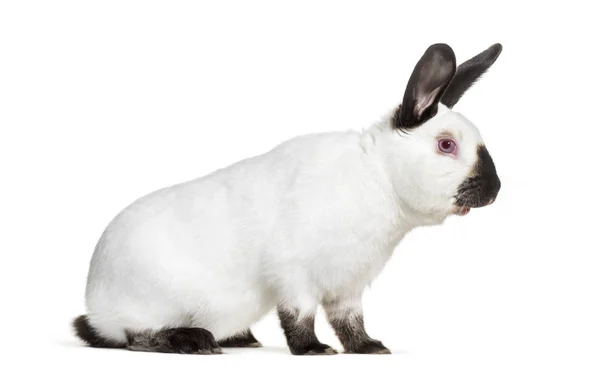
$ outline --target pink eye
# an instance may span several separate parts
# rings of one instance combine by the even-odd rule
[[[457,145],[454,141],[450,139],[445,138],[443,139],[438,140],[438,150],[443,153],[446,154],[455,154],[457,149]]]

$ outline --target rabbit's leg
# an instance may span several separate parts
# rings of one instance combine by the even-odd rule
[[[193,354],[221,354],[222,352],[210,331],[200,328],[173,328],[154,331],[150,330],[137,332],[127,331],[127,337],[128,343],[127,348],[136,351],[144,351],[168,353]]]
[[[291,353],[295,355],[330,355],[338,353],[328,345],[320,343],[314,331],[314,325],[317,302],[315,301],[313,305],[311,301],[303,303],[296,301],[296,304],[280,304],[277,309],[279,318]]]
[[[243,332],[225,339],[218,341],[218,345],[225,348],[238,347],[262,347],[262,344],[258,341],[256,339],[253,335],[250,329],[248,329]]]
[[[344,296],[337,298],[324,301],[323,305],[329,321],[340,341],[344,347],[345,353],[364,354],[390,354],[390,350],[385,347],[380,341],[371,338],[365,331],[361,298],[360,293],[352,296]]]

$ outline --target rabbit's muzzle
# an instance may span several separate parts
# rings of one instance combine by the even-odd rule
[[[478,159],[472,172],[461,184],[455,197],[455,204],[458,208],[463,209],[482,207],[490,204],[494,202],[501,187],[501,182],[497,175],[494,163],[490,155],[485,146],[481,145],[478,148]]]

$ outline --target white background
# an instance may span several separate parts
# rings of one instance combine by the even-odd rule
[[[206,2],[106,1],[3,1],[0,6],[0,258],[2,349],[0,370],[17,370],[1,377],[23,377],[35,372],[70,377],[284,377],[503,378],[598,378],[600,374],[600,261],[598,245],[598,153],[600,140],[597,98],[600,84],[597,56],[599,29],[592,6],[570,0],[566,6],[521,1],[516,4],[451,1],[427,2],[230,1]],[[432,42],[450,43],[460,63],[498,41],[505,50],[486,76],[470,90],[455,108],[479,126],[504,184],[495,205],[453,218],[441,226],[416,230],[401,243],[390,263],[365,296],[367,330],[393,350],[392,356],[293,357],[288,351],[276,319],[271,315],[253,328],[264,349],[230,350],[223,356],[181,356],[86,348],[70,334],[70,319],[85,312],[83,295],[89,260],[103,228],[118,211],[146,192],[202,175],[252,155],[263,153],[282,141],[302,133],[364,128],[401,101],[405,84],[417,60]],[[322,341],[340,347],[320,313],[316,330]]]

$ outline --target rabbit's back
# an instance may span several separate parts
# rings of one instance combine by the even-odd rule
[[[255,182],[269,162],[266,155],[243,161],[202,178],[157,191],[141,198],[122,211],[105,230],[95,250],[90,267],[86,298],[91,323],[108,337],[120,341],[125,339],[124,329],[159,329],[168,325],[187,325],[200,323],[218,338],[228,336],[255,321],[275,304],[267,289],[260,280],[261,262],[259,254],[264,249],[266,205],[273,196],[260,197],[255,191],[274,192],[272,179]]]

